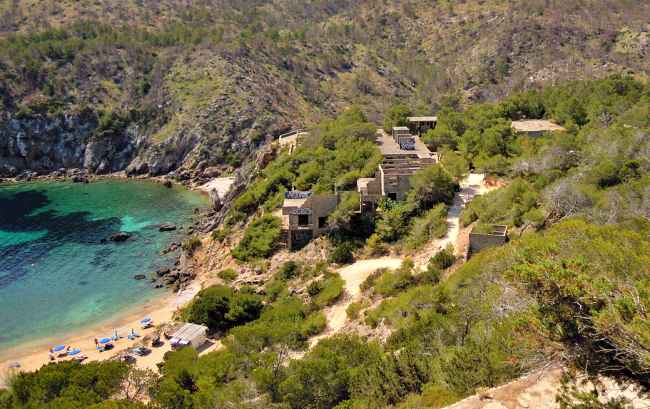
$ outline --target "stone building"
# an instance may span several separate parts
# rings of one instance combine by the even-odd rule
[[[430,130],[435,128],[437,124],[437,116],[414,116],[412,117],[408,117],[408,127],[413,134],[420,136]]]
[[[284,240],[290,250],[296,250],[301,248],[313,239],[329,231],[330,227],[327,220],[329,215],[334,211],[338,204],[338,196],[334,194],[314,194],[309,191],[286,191],[281,213],[283,234]]]
[[[487,232],[483,231],[477,231],[476,227],[470,232],[469,239],[468,258],[473,254],[475,254],[486,248],[500,246],[506,243],[507,239],[507,225],[491,225],[489,230]]]
[[[513,130],[517,133],[523,133],[529,136],[534,137],[542,136],[545,132],[564,132],[567,130],[565,128],[550,121],[546,120],[521,120],[519,121],[512,121],[511,126]]]
[[[384,197],[400,201],[405,199],[410,187],[410,178],[417,171],[437,163],[437,154],[430,152],[417,135],[412,135],[407,127],[395,127],[392,131],[392,136],[387,135],[383,130],[378,131],[376,142],[382,154],[382,160],[373,178],[361,178],[357,180],[357,189],[361,197],[361,210],[363,214],[374,211],[380,199]]]

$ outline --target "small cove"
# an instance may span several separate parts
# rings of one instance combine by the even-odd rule
[[[165,295],[165,290],[152,288],[148,280],[133,280],[135,274],[148,274],[158,268],[173,263],[172,256],[161,256],[160,252],[170,243],[182,239],[182,231],[160,233],[157,226],[164,222],[187,226],[192,220],[193,209],[207,206],[207,197],[179,187],[169,189],[157,183],[146,181],[101,180],[88,184],[76,184],[65,182],[39,182],[0,186],[0,352],[38,339],[54,339],[109,319]],[[101,242],[117,230],[131,232],[135,238],[122,243]]]

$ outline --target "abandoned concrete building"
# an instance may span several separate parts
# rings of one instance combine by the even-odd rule
[[[376,141],[382,154],[382,161],[373,178],[361,178],[357,180],[357,189],[361,197],[361,214],[374,211],[380,199],[384,197],[400,201],[405,199],[410,187],[410,179],[413,174],[427,166],[437,163],[437,154],[430,151],[417,135],[412,135],[408,127],[395,127],[392,131],[392,136],[387,135],[382,129],[378,132]]]
[[[308,242],[330,230],[327,219],[338,205],[338,195],[334,194],[314,194],[309,191],[289,191],[285,193],[285,197],[281,211],[283,241],[285,242],[290,250],[296,250],[305,246]]]
[[[534,137],[542,136],[545,132],[563,132],[567,130],[565,128],[550,121],[546,120],[522,120],[518,121],[512,121],[511,128],[517,133],[523,133],[529,136]]]
[[[408,127],[413,134],[420,136],[430,130],[435,128],[437,123],[437,116],[415,116],[413,117],[408,117]]]
[[[482,228],[480,232],[475,228],[470,232],[469,239],[468,258],[473,254],[475,254],[486,248],[500,246],[506,243],[508,237],[507,234],[507,225],[491,225],[489,230],[486,233]]]

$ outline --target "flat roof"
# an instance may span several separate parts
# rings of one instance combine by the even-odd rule
[[[521,120],[519,121],[512,121],[511,127],[518,132],[542,132],[546,131],[550,132],[555,131],[567,131],[563,126],[558,125],[551,121],[547,120]]]
[[[407,117],[410,122],[437,122],[437,116],[415,116],[411,117]]]
[[[291,199],[285,198],[283,203],[283,207],[302,207],[308,199],[308,198]]]
[[[394,130],[406,131],[409,131],[409,128],[405,126],[397,126],[392,128]]]
[[[182,327],[172,334],[172,338],[175,338],[181,340],[192,340],[198,336],[202,335],[208,331],[207,327],[202,325],[191,323],[185,323]]]
[[[412,135],[415,141],[415,149],[411,150],[407,150],[401,149],[399,145],[391,136],[380,130],[377,136],[376,142],[383,156],[393,155],[406,156],[415,156],[419,158],[431,158],[432,154],[423,142],[416,135]]]

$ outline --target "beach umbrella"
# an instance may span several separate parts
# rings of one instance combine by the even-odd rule
[[[53,352],[59,352],[65,349],[66,346],[64,345],[56,345],[58,346],[54,346],[52,349]]]
[[[68,353],[69,356],[73,356],[81,352],[82,351],[78,348],[73,348],[75,349],[70,350]]]
[[[143,325],[144,325],[148,324],[152,322],[152,319],[148,317],[146,317],[139,322]]]
[[[101,344],[106,344],[110,342],[111,340],[110,338],[104,337],[106,338],[101,338],[98,342]]]

